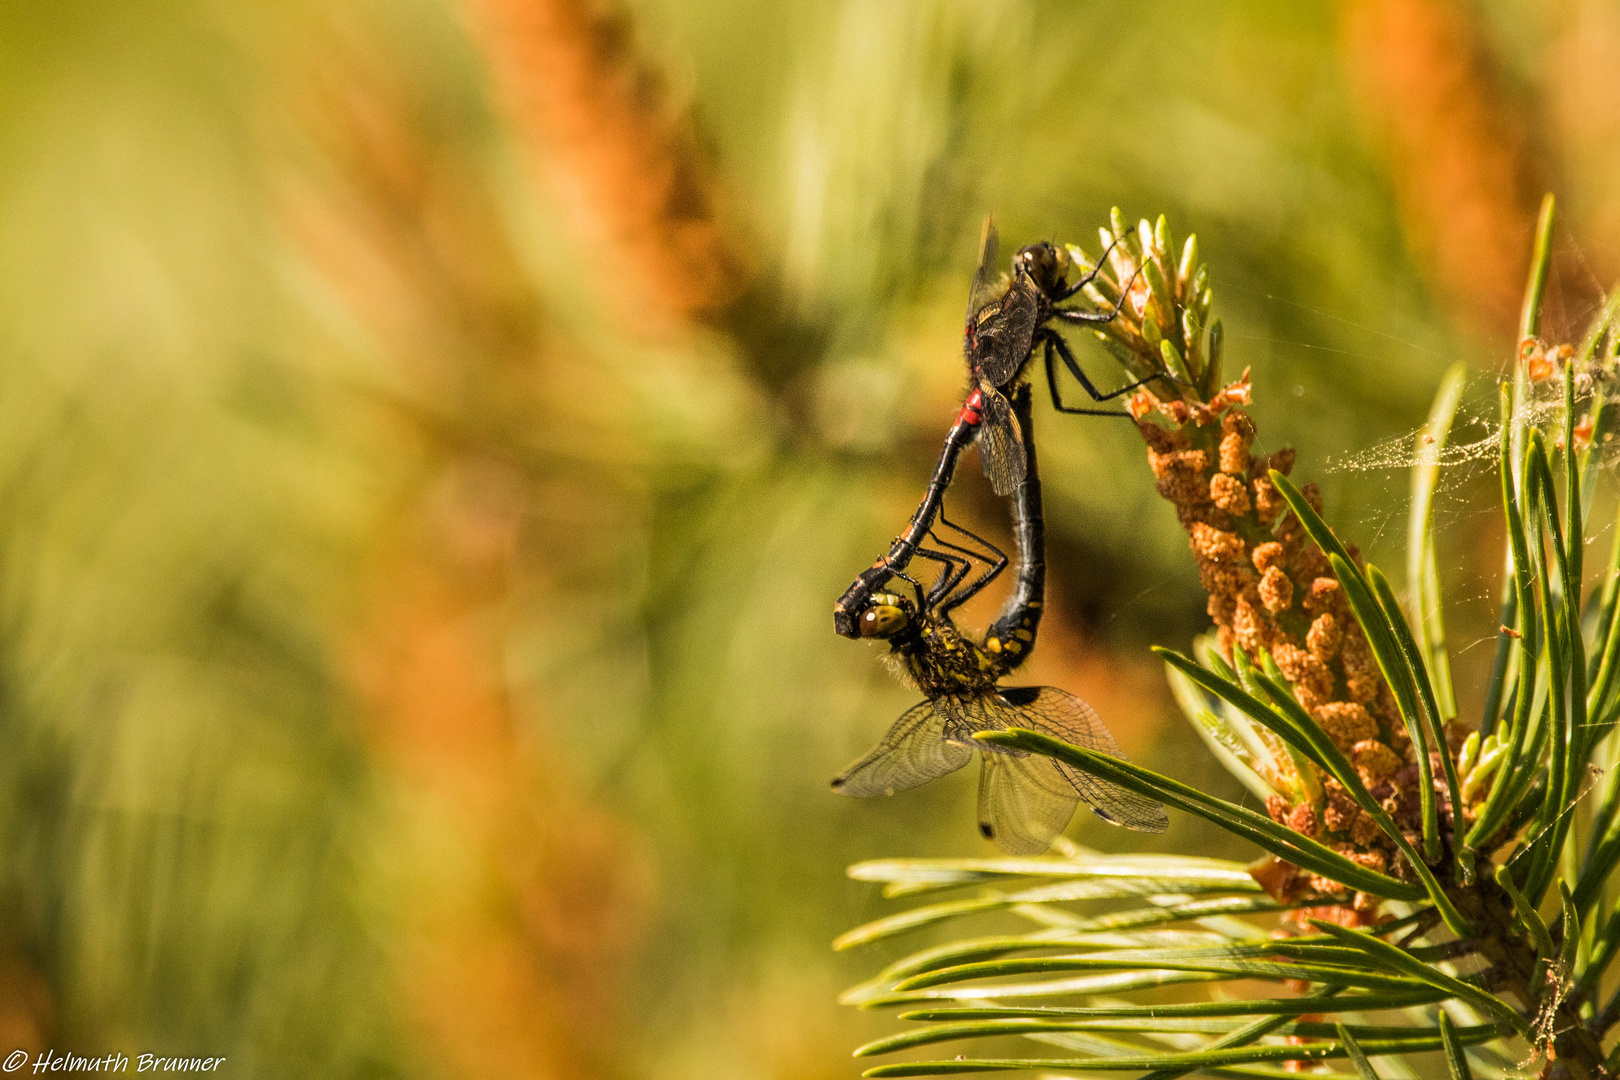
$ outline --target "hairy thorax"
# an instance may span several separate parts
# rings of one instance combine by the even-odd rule
[[[894,642],[892,656],[906,675],[924,695],[929,697],[981,693],[993,688],[1001,671],[995,657],[963,634],[948,620],[929,621],[913,636]]]

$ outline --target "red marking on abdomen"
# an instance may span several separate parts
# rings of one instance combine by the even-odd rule
[[[957,422],[976,426],[981,420],[980,409],[983,403],[983,395],[981,389],[975,388],[970,393],[964,403],[958,415]]]

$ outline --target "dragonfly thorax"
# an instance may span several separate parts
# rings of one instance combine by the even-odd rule
[[[930,618],[923,622],[917,632],[891,641],[894,657],[922,693],[930,697],[968,695],[991,692],[1001,672],[993,657],[981,646],[959,630],[948,618]]]

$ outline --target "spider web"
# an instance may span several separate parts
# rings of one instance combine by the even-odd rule
[[[1382,551],[1386,562],[1398,551],[1404,556],[1412,499],[1412,469],[1426,459],[1439,465],[1431,496],[1432,530],[1437,539],[1446,608],[1469,604],[1494,610],[1500,586],[1501,563],[1482,558],[1476,544],[1459,545],[1449,538],[1477,537],[1500,519],[1501,507],[1495,479],[1502,431],[1497,386],[1513,369],[1505,362],[1500,371],[1476,370],[1467,379],[1444,445],[1425,444],[1424,423],[1361,448],[1326,455],[1315,471],[1319,476],[1339,476],[1343,490],[1333,499],[1335,515],[1364,549]],[[1378,341],[1368,352],[1258,335],[1284,354],[1300,349],[1389,361],[1390,345],[1448,363],[1459,356],[1348,318],[1227,280],[1221,286],[1277,306],[1293,308]],[[1578,339],[1603,304],[1602,288],[1588,270],[1586,281],[1569,291],[1550,283],[1542,337],[1549,342]],[[1541,429],[1550,446],[1562,444],[1563,408],[1561,379],[1531,383],[1517,419]],[[1592,450],[1591,464],[1599,473],[1620,467],[1620,438],[1601,441]],[[1592,513],[1589,502],[1588,545],[1612,535],[1613,515]],[[1590,410],[1595,385],[1585,378],[1576,387],[1576,419]],[[1453,656],[1490,643],[1495,637],[1453,638],[1450,645]],[[1609,409],[1620,407],[1620,381],[1612,380],[1604,388]],[[1598,297],[1589,301],[1568,299],[1571,291]],[[1398,584],[1405,575],[1402,567],[1391,567]],[[1578,251],[1574,260],[1586,270]]]
[[[1436,484],[1455,487],[1461,480],[1495,469],[1500,450],[1501,422],[1495,411],[1495,377],[1482,374],[1469,378],[1447,440],[1435,457],[1441,470]],[[1411,470],[1426,457],[1422,424],[1403,433],[1359,450],[1326,457],[1326,472],[1371,472]],[[1541,429],[1554,444],[1562,440],[1563,405],[1561,388],[1545,383],[1531,386],[1530,399],[1520,405],[1519,420]],[[1611,467],[1620,461],[1620,447],[1612,441],[1597,446],[1596,463],[1601,467]],[[1576,394],[1575,409],[1578,417],[1591,407],[1594,392],[1589,388]],[[1616,388],[1607,388],[1611,406]],[[1492,411],[1488,415],[1481,405],[1487,401]]]
[[[1398,548],[1404,556],[1408,522],[1412,507],[1411,481],[1412,469],[1427,457],[1439,464],[1431,496],[1432,533],[1437,539],[1445,605],[1472,604],[1493,608],[1499,598],[1501,564],[1481,561],[1478,547],[1465,543],[1460,551],[1452,538],[1478,536],[1496,526],[1501,514],[1497,475],[1502,427],[1496,396],[1497,376],[1482,372],[1468,378],[1446,442],[1438,448],[1424,445],[1424,425],[1357,450],[1327,457],[1325,474],[1350,474],[1362,496],[1344,501],[1337,509],[1348,518],[1357,541],[1367,548]],[[1561,444],[1564,418],[1561,382],[1551,380],[1533,385],[1519,412],[1520,420],[1541,429],[1550,446]],[[1593,488],[1583,485],[1587,501],[1586,547],[1608,546],[1613,526],[1612,514],[1592,512]],[[1620,468],[1619,438],[1595,445],[1589,464],[1600,474]],[[1594,387],[1577,388],[1575,407],[1577,419],[1590,410]],[[1451,642],[1454,655],[1491,642],[1491,637]],[[1606,387],[1609,409],[1616,407],[1620,386]],[[1562,481],[1562,465],[1554,462],[1554,474]],[[1367,488],[1376,489],[1376,496],[1367,497]]]

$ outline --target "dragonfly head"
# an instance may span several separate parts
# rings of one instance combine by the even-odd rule
[[[859,575],[834,605],[834,618],[835,630],[839,635],[854,639],[862,637],[859,620],[862,614],[873,605],[875,596],[883,594],[894,573],[886,558],[879,560]]]
[[[1044,242],[1021,248],[1014,260],[1015,267],[1028,275],[1043,292],[1051,292],[1063,283],[1070,269],[1071,261],[1066,249]]]
[[[897,594],[889,593],[877,593],[872,596],[867,606],[861,610],[856,620],[857,632],[860,637],[886,639],[895,637],[914,625],[915,607],[911,601]]]

